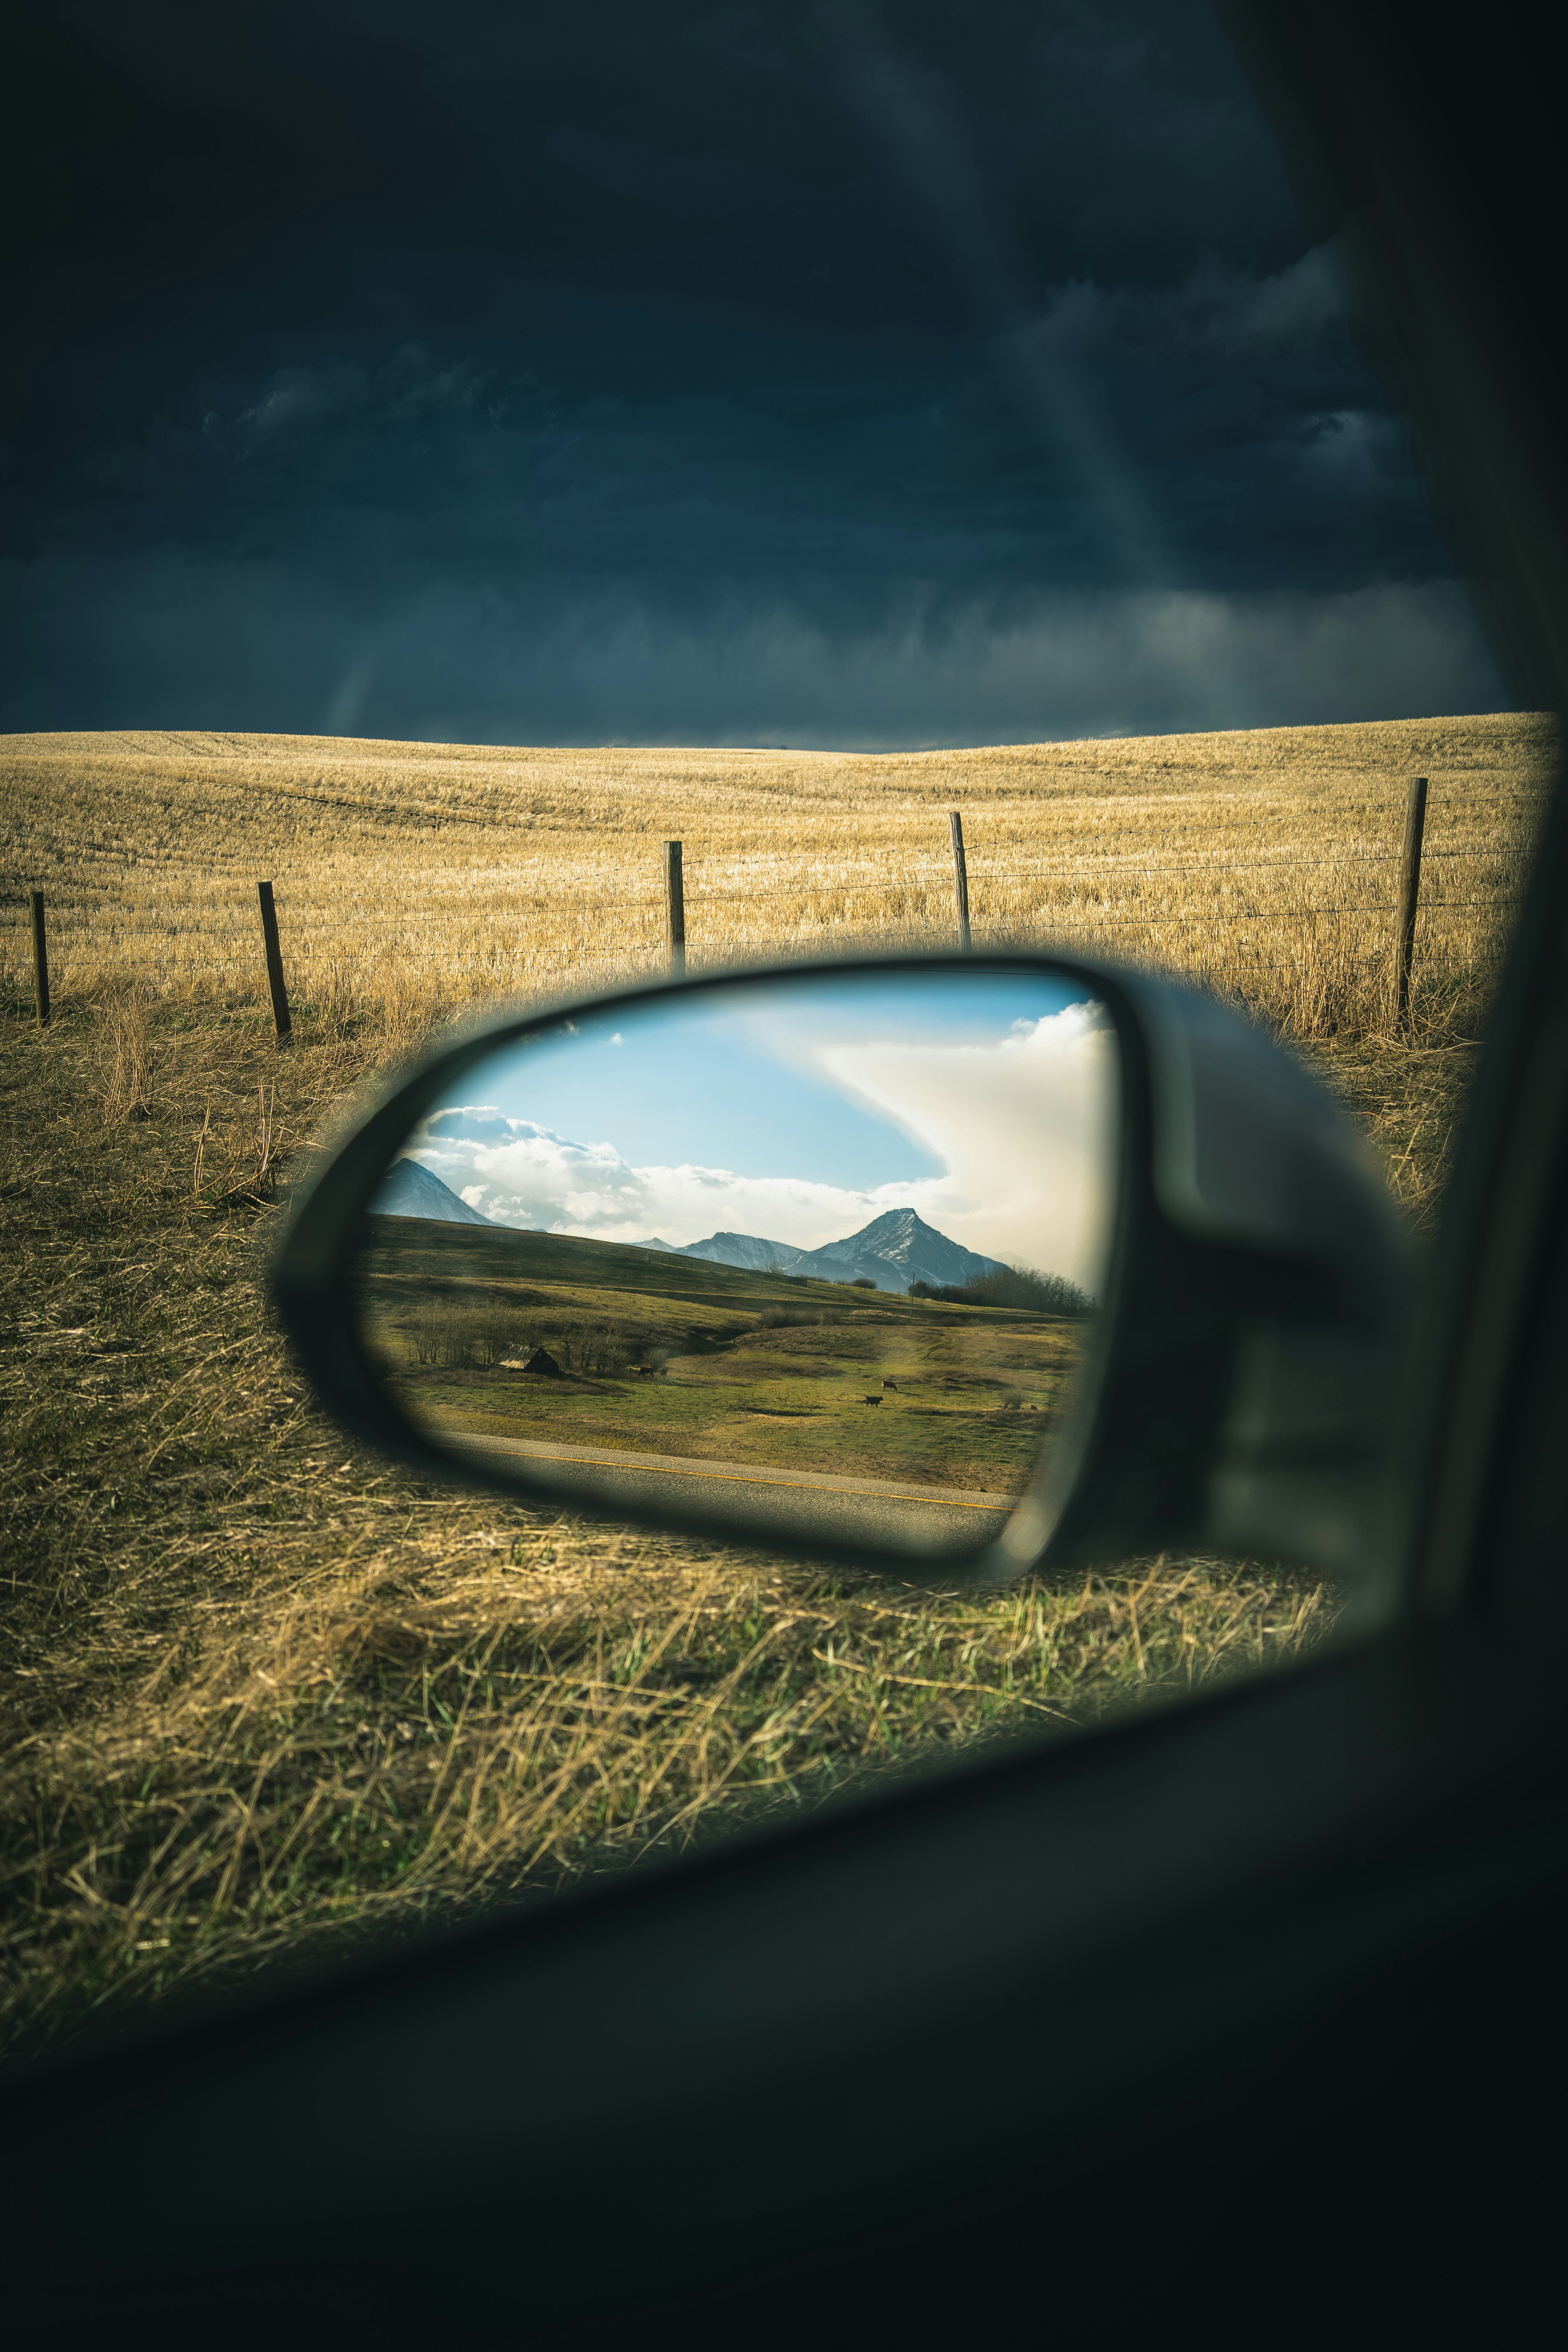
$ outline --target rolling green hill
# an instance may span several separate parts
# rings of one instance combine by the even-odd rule
[[[832,1283],[744,1271],[665,1253],[571,1236],[376,1216],[368,1220],[360,1276],[368,1339],[406,1412],[437,1431],[507,1435],[994,1491],[1021,1486],[1058,1412],[1082,1341],[1082,1326],[1030,1313],[902,1298]],[[540,1351],[559,1368],[559,1376],[523,1368]]]

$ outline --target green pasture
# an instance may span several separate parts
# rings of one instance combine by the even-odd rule
[[[647,1250],[562,1236],[376,1217],[371,1221],[360,1273],[367,1333],[412,1416],[487,1433],[994,1491],[1021,1486],[1062,1402],[1082,1339],[1082,1325],[1012,1310],[967,1307],[725,1268]],[[563,1367],[558,1380],[520,1369],[540,1349]]]

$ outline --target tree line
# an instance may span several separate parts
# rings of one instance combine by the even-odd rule
[[[918,1280],[910,1284],[909,1297],[957,1304],[1018,1309],[1070,1319],[1085,1319],[1097,1312],[1097,1303],[1088,1293],[1065,1277],[1025,1267],[1005,1267],[963,1285],[931,1285]]]

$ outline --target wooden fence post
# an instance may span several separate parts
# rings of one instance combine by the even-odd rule
[[[291,1043],[291,1022],[282,968],[272,882],[268,880],[258,881],[258,897],[268,976],[275,1021],[279,1049]]]
[[[685,929],[682,867],[682,845],[680,841],[667,841],[664,845],[667,905],[667,941],[668,967],[672,976],[679,977],[685,971]]]
[[[954,867],[957,921],[960,951],[968,954],[972,947],[966,864],[961,813],[950,811],[950,824]]]
[[[1408,1018],[1415,929],[1418,905],[1421,859],[1428,782],[1425,776],[1412,779],[1408,798],[1402,866],[1399,924],[1397,942],[1396,1023],[1403,1025]]]
[[[50,1020],[50,1003],[46,930],[45,900],[42,891],[35,890],[30,893],[30,901],[37,1024],[40,1029],[47,1026]]]

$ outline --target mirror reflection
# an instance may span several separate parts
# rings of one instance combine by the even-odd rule
[[[695,990],[561,1024],[500,1045],[407,1137],[364,1219],[361,1294],[366,1342],[402,1412],[445,1450],[562,1497],[631,1514],[683,1512],[736,1530],[940,1556],[974,1549],[1000,1533],[1058,1424],[1100,1285],[1114,1177],[1115,1035],[1101,1004],[1048,971],[823,974]]]

